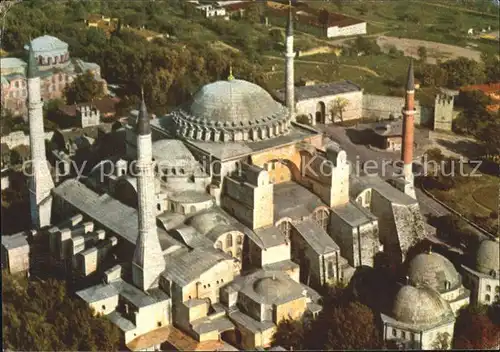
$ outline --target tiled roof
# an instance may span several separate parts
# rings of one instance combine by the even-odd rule
[[[341,82],[323,83],[305,86],[299,86],[295,87],[295,97],[297,101],[312,99],[321,97],[335,95],[345,93],[355,92],[362,91],[361,87],[349,81],[339,81]],[[285,89],[279,89],[275,91],[277,96],[280,100],[283,100],[285,96]]]
[[[333,239],[326,233],[324,229],[319,226],[315,221],[308,219],[300,223],[293,225],[302,237],[311,247],[315,252],[321,255],[330,253],[334,251],[339,251],[340,249]]]
[[[116,105],[120,102],[119,98],[106,97],[101,99],[97,99],[91,102],[69,105],[60,106],[59,110],[66,115],[72,117],[76,117],[77,108],[88,106],[92,106],[99,110],[100,114],[114,114],[116,110]]]
[[[176,253],[165,257],[166,263],[166,270],[161,274],[167,279],[172,281],[181,286],[184,286],[197,279],[201,275],[222,261],[232,261],[233,259],[223,252],[209,248],[196,248],[189,252],[180,254]]]

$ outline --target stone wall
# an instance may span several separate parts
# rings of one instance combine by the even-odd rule
[[[20,145],[25,145],[29,146],[30,145],[29,136],[30,135],[26,134],[22,131],[14,131],[16,132],[11,132],[10,134],[1,137],[0,142],[8,145],[9,149],[13,150],[12,149]],[[51,140],[54,134],[54,132],[45,132],[45,137],[44,135],[45,140]]]
[[[402,111],[405,104],[405,98],[403,97],[382,96],[378,95],[364,94],[362,102],[362,118],[385,120],[392,118],[402,118]],[[421,116],[421,107],[418,101],[415,101],[415,106],[416,112],[414,117],[415,121],[415,124],[420,124]]]
[[[296,115],[306,115],[309,119],[310,124],[315,125],[317,121],[316,116],[317,112],[321,111],[321,106],[324,106],[325,116],[319,119],[325,121],[318,121],[318,123],[331,123],[332,118],[331,109],[337,99],[346,99],[348,103],[341,116],[337,114],[333,118],[333,122],[337,122],[351,120],[360,119],[362,115],[363,95],[363,91],[356,91],[347,93],[331,95],[299,101],[296,104]]]

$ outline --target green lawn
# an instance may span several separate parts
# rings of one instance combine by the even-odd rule
[[[500,181],[500,177],[491,176],[483,173],[480,177],[462,177],[463,181],[459,183],[453,188],[447,191],[430,190],[436,197],[467,217],[472,220],[475,220],[474,217],[483,217],[478,222],[492,229],[496,227],[496,218],[490,217],[491,212],[498,210],[498,190]]]

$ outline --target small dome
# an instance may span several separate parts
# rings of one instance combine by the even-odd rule
[[[281,279],[276,277],[264,277],[256,280],[253,287],[255,292],[266,301],[269,303],[287,296],[292,288],[290,282]]]
[[[212,121],[227,123],[247,122],[272,116],[274,114],[284,112],[283,107],[277,102],[272,97],[267,91],[255,84],[244,80],[232,79],[234,80],[219,81],[205,85],[195,94],[191,104],[187,110],[188,113],[196,117],[200,120],[205,119]]]
[[[443,300],[436,291],[428,287],[416,287],[405,285],[399,290],[394,300],[392,312],[393,317],[399,321],[409,324],[433,324],[438,323],[450,313],[451,309],[448,303]]]
[[[494,271],[497,275],[500,268],[500,254],[499,256],[500,248],[500,243],[497,241],[489,240],[485,240],[481,242],[481,243],[477,252],[476,261],[476,268],[479,272],[490,275]]]
[[[460,285],[460,276],[452,263],[445,257],[437,253],[421,253],[416,256],[410,261],[407,274],[412,285],[427,285],[440,292],[447,291]],[[446,288],[446,282],[449,282],[449,288]]]

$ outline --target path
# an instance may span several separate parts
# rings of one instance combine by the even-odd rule
[[[340,64],[340,66],[350,67],[364,71],[376,77],[379,77],[378,73],[374,71],[367,67],[363,66],[352,65],[344,64]],[[294,59],[295,63],[313,64],[318,65],[331,65],[332,63],[322,61],[308,60],[298,59]],[[266,55],[265,57],[272,60],[276,60],[283,61],[283,58],[270,55]]]
[[[451,9],[456,11],[472,13],[473,14],[477,14],[490,17],[497,18],[497,15],[492,14],[464,8],[460,7],[446,5],[444,4],[427,2],[423,1],[414,0],[410,0],[411,2],[431,6],[445,8]]]

